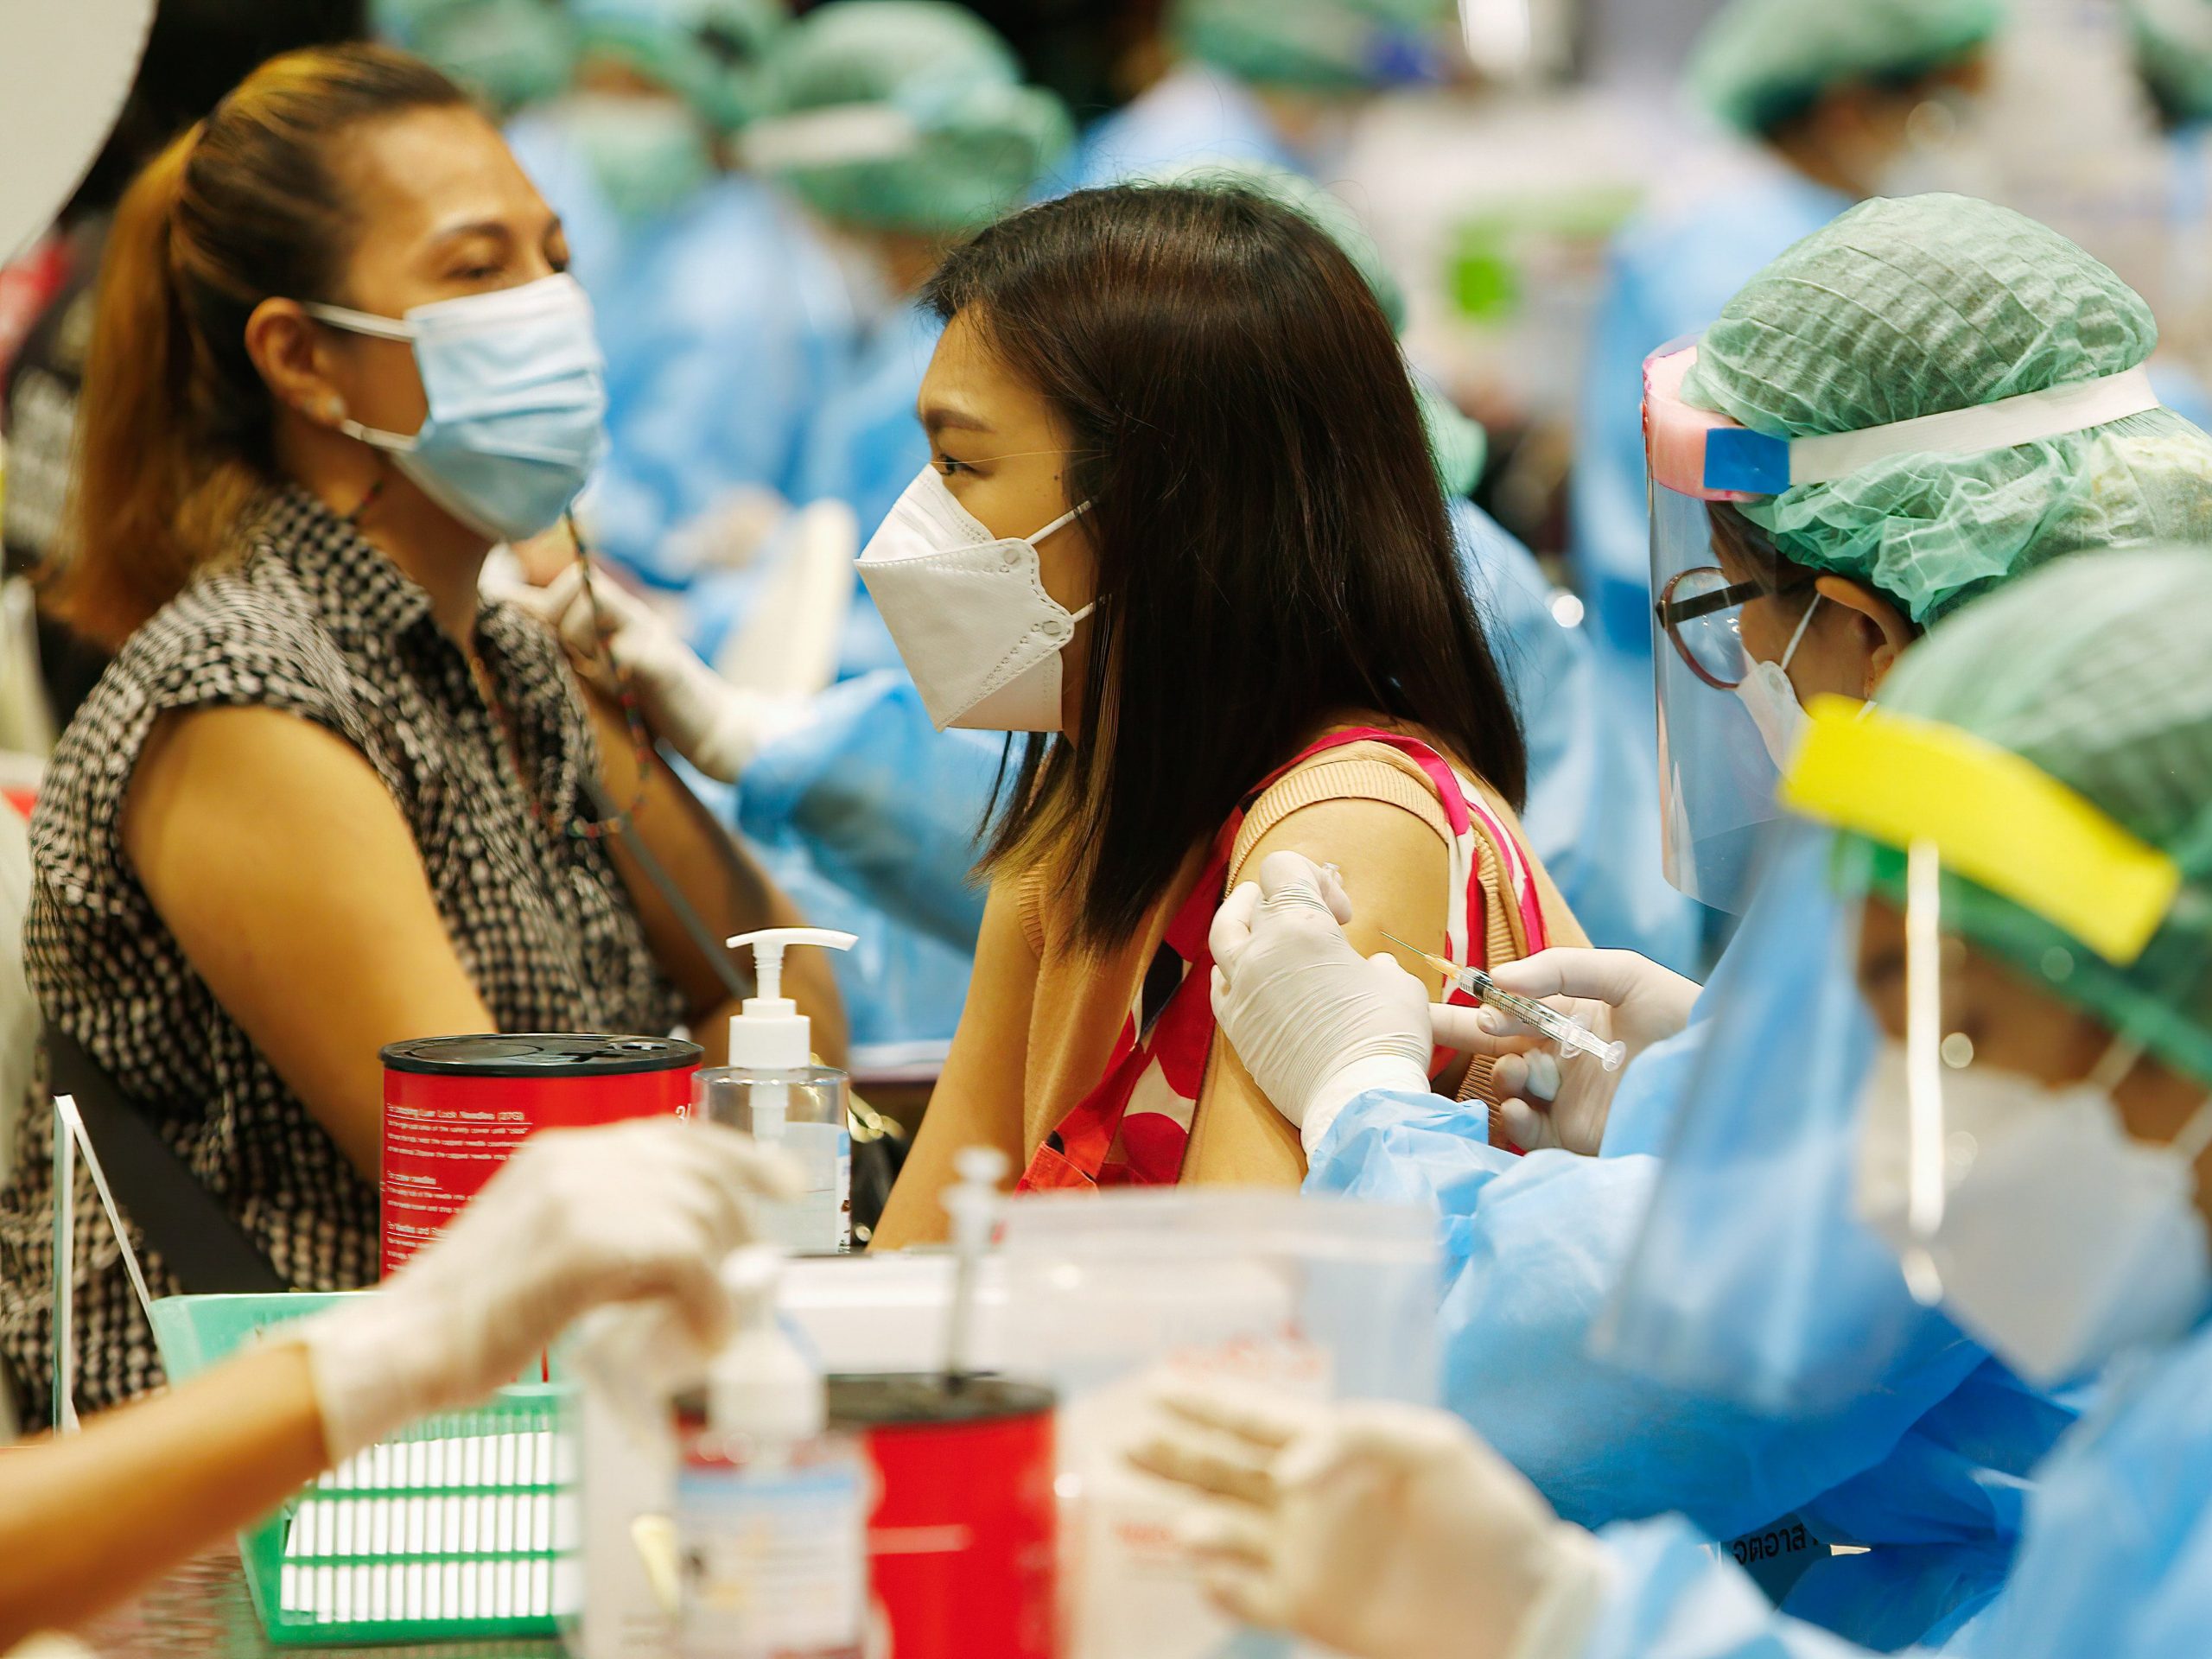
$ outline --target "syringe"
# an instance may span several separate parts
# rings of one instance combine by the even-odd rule
[[[1419,958],[1455,986],[1488,1007],[1497,1008],[1542,1034],[1566,1052],[1584,1053],[1596,1059],[1605,1071],[1618,1071],[1624,1062],[1626,1048],[1623,1041],[1606,1042],[1583,1026],[1548,1005],[1500,988],[1484,970],[1472,967],[1460,968],[1445,957],[1425,952],[1386,931],[1383,937]]]

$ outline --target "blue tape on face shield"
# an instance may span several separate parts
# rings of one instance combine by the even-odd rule
[[[517,287],[414,308],[399,320],[315,302],[302,306],[309,316],[352,333],[411,344],[429,410],[416,434],[396,434],[343,419],[339,429],[391,455],[399,470],[454,518],[498,540],[521,541],[555,524],[579,493],[606,448],[604,368],[588,299],[572,276],[558,275]]]

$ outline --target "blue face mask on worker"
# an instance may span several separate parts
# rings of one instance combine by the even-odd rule
[[[411,343],[429,411],[414,435],[390,433],[346,417],[337,424],[346,435],[391,454],[397,468],[449,514],[486,535],[513,543],[556,524],[582,489],[606,448],[604,366],[588,297],[571,276],[557,275],[521,286],[416,307],[398,320],[315,302],[302,308],[317,320],[359,334]]]

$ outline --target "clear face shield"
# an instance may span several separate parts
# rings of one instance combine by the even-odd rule
[[[1740,913],[1747,902],[1758,851],[1780,813],[1774,802],[1780,767],[1800,719],[1785,669],[1818,601],[1810,577],[1780,559],[1732,505],[1754,496],[1707,486],[1707,450],[1713,433],[1739,431],[1721,417],[1681,404],[1679,386],[1697,353],[1690,347],[1669,347],[1647,362],[1645,419],[1649,465],[1654,648],[1662,814],[1662,860],[1669,880],[1687,895],[1715,908]]]
[[[2122,1351],[2173,1341],[2212,1301],[2212,1259],[2196,1199],[2196,1164],[2212,1139],[2212,1103],[2202,1089],[2157,1058],[2206,989],[2204,953],[2164,931],[2181,887],[2175,863],[2031,764],[1948,727],[1885,720],[1870,731],[1839,724],[1791,774],[1789,794],[1853,830],[1847,878],[1859,894],[1858,979],[1887,1037],[1859,1102],[1853,1180],[1858,1217],[1895,1253],[1910,1294],[1949,1316],[2030,1381],[2050,1387],[2090,1376]],[[2148,1061],[2164,1081],[2130,1113],[2120,1091]]]
[[[2171,1146],[2133,1138],[2112,1096],[2177,1010],[2202,1006],[2206,959],[2162,928],[2180,885],[2172,863],[2029,763],[1953,728],[1822,699],[1783,793],[1805,821],[1785,831],[1773,875],[1739,936],[1743,995],[1726,1000],[1630,1266],[1599,1331],[1599,1349],[1615,1363],[1781,1414],[1829,1412],[1916,1374],[1964,1373],[1980,1361],[1961,1329],[2034,1382],[2053,1384],[2089,1374],[2122,1349],[2172,1339],[2212,1304],[2212,1276],[2192,1167],[2212,1133],[2212,1108],[2188,1090]],[[2134,1025],[2090,1010],[2141,1009]]]
[[[2143,368],[1855,431],[1792,438],[1745,429],[1725,416],[1684,403],[1681,391],[1699,350],[1686,340],[1662,348],[1645,362],[1644,413],[1652,535],[1652,582],[1665,872],[1673,885],[1706,905],[1740,913],[1747,899],[1757,849],[1778,816],[1774,787],[1805,724],[1787,669],[1819,606],[1810,576],[1778,556],[1739,507],[1840,478],[1900,454],[1965,454],[2028,444],[2113,422],[2159,406]]]
[[[1854,1199],[1858,1107],[1882,1046],[1882,1029],[1857,982],[1859,909],[1836,889],[1834,836],[1818,825],[1785,817],[1772,825],[1760,858],[1764,877],[1706,995],[1714,1013],[1635,1246],[1611,1302],[1597,1321],[1592,1346],[1609,1363],[1699,1395],[1741,1402],[1777,1418],[1834,1411],[1904,1370],[1956,1368],[1959,1332],[1908,1294],[1892,1251],[1859,1219]]]

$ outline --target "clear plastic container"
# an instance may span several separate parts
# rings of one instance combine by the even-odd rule
[[[840,1069],[810,1065],[785,1070],[724,1067],[700,1071],[694,1078],[694,1109],[706,1120],[738,1129],[786,1153],[802,1170],[806,1191],[797,1201],[762,1205],[766,1236],[796,1255],[844,1254],[852,1249],[850,1138],[847,1117],[849,1077]]]
[[[1064,1604],[1071,1614],[1066,1659],[1204,1659],[1236,1650],[1236,1629],[1205,1599],[1175,1541],[1179,1498],[1131,1467],[1128,1453],[1154,1424],[1154,1391],[1162,1382],[1239,1380],[1305,1399],[1373,1398],[1433,1404],[1437,1394],[1435,1320],[1440,1281],[1434,1216],[1422,1210],[1257,1190],[1185,1188],[1018,1198],[1007,1206],[1003,1241],[1007,1288],[1006,1353],[1058,1390]]]

